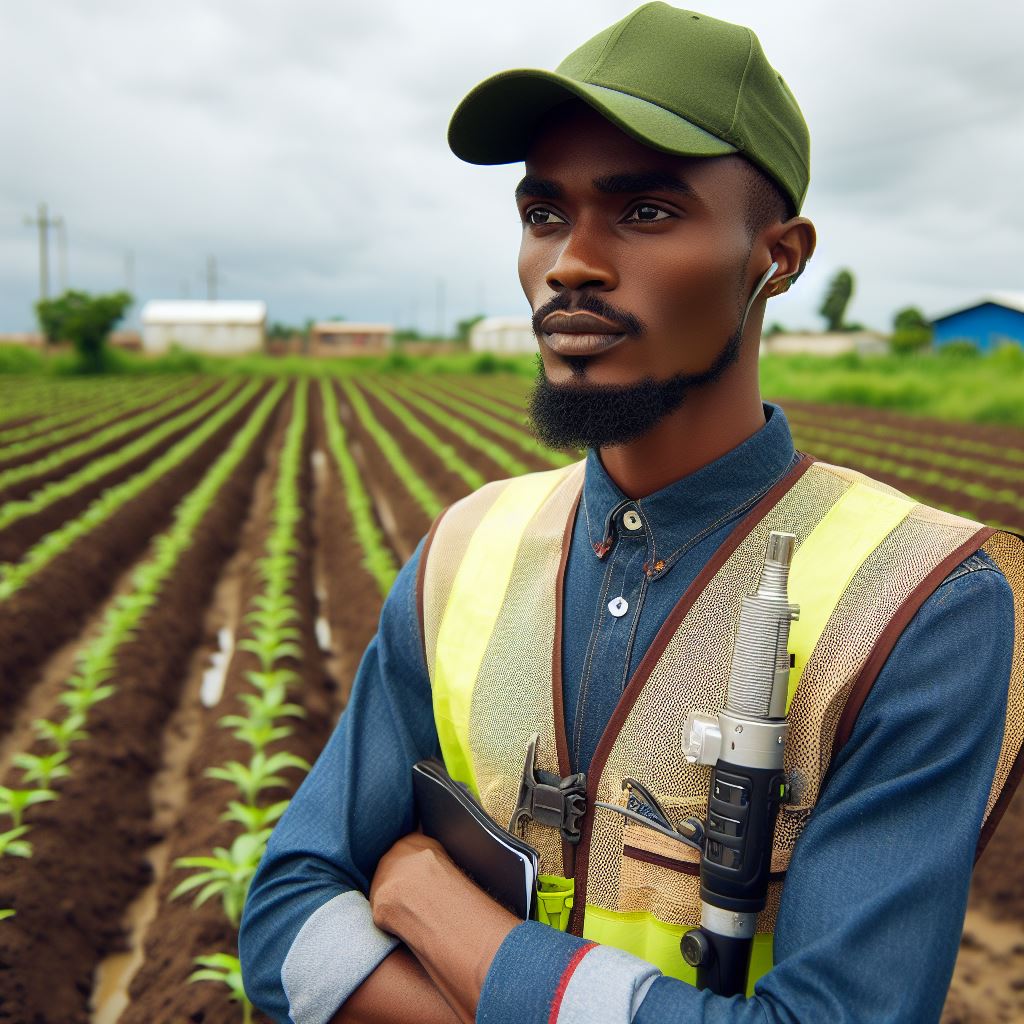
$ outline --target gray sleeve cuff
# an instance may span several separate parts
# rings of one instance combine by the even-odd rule
[[[557,1009],[556,1024],[629,1024],[654,981],[661,976],[661,972],[651,964],[633,955],[607,945],[595,945],[583,956],[569,978]]]
[[[368,900],[360,891],[351,890],[334,897],[315,911],[305,922],[292,943],[281,969],[281,979],[289,1004],[289,1015],[294,1024],[326,1024],[350,995],[399,944],[399,940],[374,925]]]

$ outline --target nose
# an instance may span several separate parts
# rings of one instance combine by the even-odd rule
[[[591,288],[604,291],[611,290],[617,286],[617,275],[610,258],[609,247],[601,244],[600,240],[577,225],[569,234],[546,275],[546,283],[554,292]]]

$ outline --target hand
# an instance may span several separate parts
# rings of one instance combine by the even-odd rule
[[[379,927],[403,939],[449,1004],[466,1024],[473,1022],[482,985],[498,948],[520,920],[475,885],[456,867],[439,843],[417,832],[398,840],[380,860],[368,894],[374,921]]]
[[[417,831],[400,838],[380,859],[370,887],[369,900],[375,924],[383,930],[404,939],[402,920],[409,922],[437,910],[433,901],[427,903],[421,898],[442,889],[447,892],[454,888],[475,887],[455,866],[440,843]]]

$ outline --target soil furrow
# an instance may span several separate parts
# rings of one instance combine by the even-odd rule
[[[121,913],[148,879],[145,855],[151,841],[150,779],[159,765],[161,734],[178,697],[189,654],[200,638],[204,610],[218,572],[238,543],[238,523],[244,516],[264,454],[270,422],[224,486],[166,586],[133,641],[118,652],[117,691],[91,710],[88,739],[76,746],[71,777],[62,783],[60,800],[34,808],[31,817],[34,857],[6,866],[0,885],[0,904],[18,911],[0,932],[0,1019],[27,1024],[84,1024],[88,1019],[87,1003],[96,962],[120,943]]]
[[[54,468],[0,490],[0,502],[25,499],[33,492],[55,480],[61,479],[80,469],[85,465],[133,442],[175,416],[181,415],[211,395],[213,388],[196,389],[194,396],[188,401],[176,406],[150,421],[121,436],[67,461]],[[111,428],[116,422],[133,417],[157,405],[155,401],[146,406],[134,407],[112,421],[106,422],[85,434],[32,454],[20,461],[16,460],[3,466],[4,470],[46,457],[47,453],[68,444],[80,442],[90,435]],[[160,454],[155,450],[135,462],[144,464]],[[168,441],[168,445],[175,443],[173,438]],[[0,549],[0,558],[5,553]]]
[[[408,560],[420,539],[429,529],[430,521],[381,452],[373,439],[360,422],[340,386],[336,385],[339,414],[349,438],[349,449],[360,469],[364,485],[372,498],[379,523],[400,564]]]
[[[188,976],[195,968],[194,957],[219,952],[236,953],[237,936],[215,900],[194,909],[188,896],[171,902],[168,895],[187,874],[172,867],[159,882],[156,914],[146,934],[144,965],[130,985],[131,1003],[118,1024],[148,1024],[153,1020],[236,1021],[241,1012],[230,1005],[225,987],[211,983],[188,984]],[[255,692],[245,674],[260,667],[255,655],[236,646],[219,704],[203,711],[200,735],[188,764],[186,811],[166,834],[168,866],[178,857],[208,855],[216,846],[228,847],[241,830],[239,825],[219,820],[231,800],[240,798],[233,785],[205,777],[206,768],[233,760],[247,763],[253,751],[217,723],[224,714],[247,714],[239,694]],[[302,678],[290,695],[306,710],[306,718],[288,721],[295,733],[269,747],[267,751],[287,750],[313,762],[323,747],[335,719],[334,683],[325,676],[315,633],[318,608],[314,592],[312,546],[312,523],[308,514],[295,528],[300,550],[292,590],[301,618],[302,660],[281,664],[298,672]],[[247,570],[241,590],[241,608],[248,611],[255,596],[263,592],[264,583],[255,570],[256,561],[264,555],[273,507],[273,490],[284,431],[273,440],[271,466],[260,482],[245,543]],[[312,507],[312,476],[309,452],[312,435],[307,429],[299,486],[304,510]],[[260,798],[265,803],[287,798],[299,784],[303,774],[290,769],[288,789],[273,789]],[[251,635],[248,626],[241,621],[240,639]],[[286,429],[290,410],[281,419]]]
[[[0,733],[9,726],[10,713],[33,683],[41,660],[76,633],[89,609],[104,599],[118,573],[144,550],[151,538],[169,522],[177,501],[196,483],[265,394],[265,387],[216,433],[187,458],[55,560],[4,603],[0,624],[0,704],[8,713],[0,718]]]

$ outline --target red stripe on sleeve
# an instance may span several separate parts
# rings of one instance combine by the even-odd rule
[[[597,943],[592,942],[577,949],[564,971],[552,999],[551,1007],[547,1024],[556,1024],[563,998],[570,980],[583,958],[589,951],[596,947]]]

